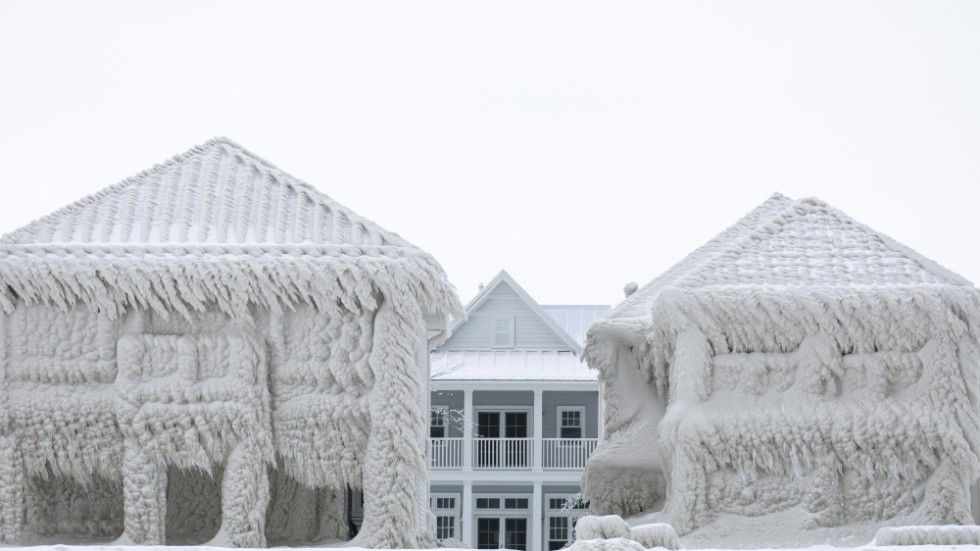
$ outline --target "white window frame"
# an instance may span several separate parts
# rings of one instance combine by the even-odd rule
[[[542,549],[546,551],[550,540],[550,518],[557,517],[563,517],[568,519],[567,527],[569,540],[574,541],[575,524],[578,519],[585,515],[587,511],[580,509],[574,509],[566,510],[562,508],[551,508],[551,499],[561,499],[563,505],[569,497],[567,494],[547,493],[544,496],[544,519],[542,528],[543,536]]]
[[[562,425],[563,412],[570,411],[574,411],[579,413],[579,417],[580,423],[579,428],[581,432],[580,440],[586,438],[586,432],[585,428],[586,424],[585,411],[585,407],[581,406],[558,406],[556,412],[556,436],[559,438],[564,438],[562,435],[562,428],[567,428]]]
[[[444,438],[448,437],[448,414],[449,410],[448,406],[440,405],[430,405],[430,430],[429,432],[430,438]],[[443,437],[431,437],[432,428],[441,426],[443,429]],[[440,419],[441,417],[442,425],[435,425],[432,423],[434,419],[432,414],[437,411],[441,413]]]
[[[490,338],[491,340],[491,348],[510,349],[515,348],[515,331],[516,323],[515,316],[508,316],[496,315],[491,318]],[[509,322],[509,344],[499,344],[497,341],[497,334],[498,336],[497,325],[498,321],[505,321]]]
[[[472,521],[475,530],[478,518],[500,518],[499,537],[502,543],[505,537],[506,524],[505,519],[510,518],[522,518],[527,520],[525,538],[527,550],[531,550],[535,548],[532,535],[533,527],[533,512],[535,508],[533,494],[527,493],[481,493],[473,495],[473,506]],[[506,499],[528,499],[528,509],[505,509]],[[499,508],[476,508],[477,499],[499,499]],[[473,544],[475,550],[478,543],[474,540]]]
[[[527,439],[535,438],[533,431],[533,408],[525,406],[479,406],[474,408],[473,421],[474,438],[486,438],[477,436],[478,426],[478,419],[479,413],[498,413],[500,416],[500,422],[501,436],[497,438],[506,438],[506,413],[527,413]]]
[[[452,517],[452,529],[453,533],[452,538],[458,540],[462,540],[461,527],[461,494],[457,493],[432,493],[430,496],[430,505],[429,509],[436,518],[443,517]],[[454,499],[454,506],[450,508],[436,508],[439,498],[449,498]],[[436,535],[439,535],[437,530]]]

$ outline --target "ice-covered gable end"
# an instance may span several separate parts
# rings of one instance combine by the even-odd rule
[[[599,512],[632,515],[662,508],[662,517],[695,544],[723,544],[712,536],[742,533],[759,545],[804,543],[855,535],[869,539],[878,524],[971,522],[969,486],[980,476],[978,408],[980,298],[971,283],[815,199],[794,201],[777,195],[619,306],[591,329],[584,355],[604,384],[606,440],[590,461],[585,476],[585,492]],[[770,531],[774,521],[780,523],[779,535]]]
[[[348,535],[343,508],[348,486],[364,489],[364,520],[358,544],[381,547],[417,547],[429,541],[426,531],[426,332],[462,310],[440,266],[427,254],[227,140],[217,139],[0,238],[0,365],[3,375],[0,439],[0,535],[5,542],[28,542],[47,536],[156,543],[212,543],[236,546],[313,542]]]

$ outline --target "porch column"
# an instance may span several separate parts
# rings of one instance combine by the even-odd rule
[[[534,482],[533,489],[531,513],[532,511],[531,540],[531,545],[527,548],[532,551],[543,550],[544,546],[543,533],[542,528],[544,512],[544,505],[542,495],[542,482],[539,480]]]
[[[473,503],[472,482],[468,480],[464,482],[461,509],[462,538],[464,543],[470,548],[475,548],[475,543],[474,531],[475,529],[475,520],[473,514]]]
[[[463,436],[464,434],[463,447],[463,471],[471,471],[473,464],[472,458],[473,454],[473,389],[464,389]]]
[[[538,471],[542,471],[543,427],[543,405],[542,403],[543,391],[539,389],[533,391],[534,396],[533,407],[533,430],[532,434],[533,438],[533,470]]]

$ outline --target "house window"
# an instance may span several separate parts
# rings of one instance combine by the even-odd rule
[[[557,412],[558,430],[559,437],[565,439],[579,439],[583,438],[584,407],[559,407]]]
[[[563,548],[569,541],[569,517],[565,516],[552,516],[548,518],[548,551],[554,551]]]
[[[525,498],[505,498],[504,509],[527,509],[529,505],[529,500]]]
[[[531,441],[529,437],[529,427],[530,411],[476,410],[476,445],[474,455],[475,466],[479,468],[531,468]]]
[[[502,548],[523,551],[528,548],[528,528],[530,520],[530,498],[504,495],[500,497],[476,497],[476,504],[477,511],[475,516],[477,537],[476,549],[498,549]]]
[[[586,514],[588,505],[580,500],[570,500],[568,496],[557,494],[546,494],[546,500],[547,508],[545,512],[546,542],[547,550],[552,551],[563,548],[575,538],[574,530],[577,520]]]
[[[448,408],[441,406],[433,406],[430,411],[430,438],[446,438],[446,420]]]
[[[497,348],[513,348],[515,345],[514,340],[514,317],[494,317],[492,320],[492,347]]]
[[[476,501],[476,509],[500,509],[500,500],[497,498],[478,498]]]
[[[455,538],[455,524],[456,518],[453,516],[436,516],[436,538],[442,540],[442,539]]]
[[[436,520],[436,538],[441,540],[445,539],[458,537],[457,528],[460,525],[459,494],[434,494],[430,499],[430,508]]]
[[[436,503],[435,505],[436,509],[455,509],[455,497],[440,497],[436,499]]]

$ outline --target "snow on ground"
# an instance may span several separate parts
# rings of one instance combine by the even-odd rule
[[[115,546],[97,545],[89,546],[67,545],[47,545],[31,547],[3,547],[9,551],[227,551],[229,548],[202,546]],[[836,547],[829,545],[818,545],[805,548],[795,548],[794,551],[845,551],[849,550],[912,551],[911,547],[895,546],[876,546],[872,543],[855,547]],[[980,551],[980,545],[953,545],[949,546],[937,545],[923,545],[914,547],[914,551],[948,551],[954,549],[958,551]],[[350,551],[370,551],[364,548],[351,547],[344,547]],[[794,548],[768,548],[758,551],[774,551]],[[446,548],[440,551],[458,551],[451,548]],[[714,548],[718,551],[729,551],[724,548]],[[343,542],[339,542],[336,547],[343,547]]]

